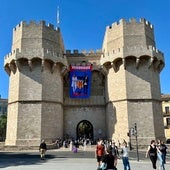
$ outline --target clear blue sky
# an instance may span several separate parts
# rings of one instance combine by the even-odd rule
[[[141,1],[135,0],[69,0],[0,0],[0,94],[2,98],[8,98],[8,88],[9,78],[3,67],[4,63],[4,56],[11,52],[12,36],[12,29],[23,20],[29,22],[30,20],[34,20],[38,22],[41,20],[45,20],[47,24],[50,23],[56,26],[57,10],[58,4],[60,8],[60,28],[64,39],[65,49],[78,49],[80,50],[101,49],[105,30],[106,26],[110,25],[114,22],[118,21],[122,18],[126,19],[133,18],[139,19],[144,18],[150,22],[154,25],[156,45],[157,48],[164,53],[165,61],[166,65],[160,75],[161,88],[161,92],[165,94],[170,94],[170,32],[170,1],[168,0],[161,1],[161,0],[153,1],[155,0],[143,0]]]

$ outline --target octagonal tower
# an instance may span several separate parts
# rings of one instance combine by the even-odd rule
[[[159,74],[164,66],[164,58],[163,53],[156,49],[156,45],[154,37],[154,28],[149,22],[142,18],[139,22],[134,19],[127,21],[122,19],[118,23],[114,23],[106,28],[102,49],[104,54],[101,58],[101,65],[107,68],[108,72],[107,79],[107,88],[108,92],[106,96],[107,98],[106,114],[107,130],[107,134],[109,138],[118,139],[128,139],[127,133],[132,126],[133,128],[136,122],[138,129],[138,137],[140,141],[140,144],[146,144],[150,142],[150,139],[156,139],[154,138],[164,139],[164,133],[161,104],[161,100],[160,81]]]
[[[51,140],[58,136],[62,137],[63,133],[63,82],[62,75],[67,65],[67,60],[63,55],[64,47],[60,30],[55,28],[51,24],[47,26],[43,20],[39,23],[32,21],[30,23],[22,22],[14,28],[13,33],[12,52],[5,57],[5,69],[9,76],[9,89],[7,133],[5,144],[8,145],[15,145],[19,146],[24,145],[37,146],[42,139]]]

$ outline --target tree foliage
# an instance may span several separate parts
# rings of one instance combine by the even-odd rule
[[[7,116],[8,115],[4,114],[0,116],[0,140],[4,140],[6,135],[6,131],[7,121]]]

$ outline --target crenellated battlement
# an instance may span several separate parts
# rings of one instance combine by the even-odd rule
[[[67,60],[65,56],[66,55],[64,55],[60,53],[56,50],[44,49],[45,48],[39,49],[33,49],[31,50],[27,48],[25,50],[21,52],[19,49],[14,50],[8,54],[4,57],[4,67],[7,64],[12,63],[10,62],[15,61],[19,59],[24,58],[28,60],[31,60],[35,58],[39,58],[43,60],[47,59],[52,61],[55,62],[60,62],[64,64],[65,65],[67,65]]]
[[[82,54],[86,56],[91,55],[99,55],[100,54],[101,55],[103,53],[101,49],[94,50],[92,49],[88,51],[86,50],[82,50],[80,51],[76,49],[74,50],[67,50],[66,49],[65,54],[69,56],[70,55],[74,55],[72,56],[77,55],[82,55]]]
[[[123,47],[134,48],[139,47],[140,50],[141,46],[143,48],[148,48],[148,46],[156,46],[155,42],[154,33],[154,29],[152,24],[143,18],[138,21],[136,19],[132,18],[127,21],[124,19],[119,20],[119,22],[116,22],[111,25],[106,27],[106,30],[104,38],[102,50],[107,53],[113,50],[115,51],[118,49],[125,48]]]
[[[19,49],[15,49],[17,50],[14,50],[6,55],[5,57],[4,55],[4,59],[7,60],[13,56],[19,54],[19,52],[20,54]]]
[[[152,56],[152,53],[155,57],[156,55],[160,60],[164,60],[163,53],[155,47],[150,45],[145,47],[143,46],[128,46],[120,48],[119,48],[105,52],[104,54],[103,52],[102,58],[113,56],[115,55],[116,56],[122,54],[120,55],[124,54],[124,57],[131,55],[138,57],[139,56],[146,53],[150,56]]]
[[[132,24],[132,25],[136,24],[137,25],[142,24],[147,27],[151,29],[152,31],[153,27],[153,26],[150,22],[143,18],[140,18],[138,22],[138,20],[134,18],[130,18],[129,20],[123,19],[118,20],[120,21],[115,22],[111,25],[106,27],[107,30],[111,29],[115,29],[119,27],[119,26],[123,26]]]
[[[35,27],[41,27],[48,28],[52,29],[56,31],[57,29],[57,31],[61,30],[57,27],[58,28],[54,28],[54,25],[49,23],[50,24],[45,24],[47,23],[43,20],[42,20],[38,22],[34,20],[29,21],[31,22],[22,21],[12,30],[15,31],[16,31],[23,28],[24,27],[30,27],[28,28]]]
[[[140,58],[145,58],[147,61],[149,57],[150,59],[150,60],[148,64],[148,69],[155,61],[158,63],[158,67],[159,71],[161,71],[165,64],[164,63],[164,56],[162,52],[157,49],[153,46],[146,46],[148,47],[142,46],[126,46],[126,47],[115,49],[117,50],[108,51],[104,53],[101,55],[101,59],[100,61],[101,65],[105,65],[105,63],[112,63],[112,66],[118,60],[122,60],[124,65],[124,68],[126,68],[126,64],[125,60],[129,57],[131,57],[135,58],[136,62],[136,67],[140,66],[139,65]]]
[[[59,52],[57,53],[63,54],[64,48],[64,46],[60,30],[59,28],[55,29],[54,26],[55,25],[49,24],[47,26],[45,21],[41,21],[38,23],[34,21],[31,21],[28,23],[24,21],[21,21],[13,30],[13,34],[12,51],[16,49],[18,49],[21,51],[26,52],[26,56],[29,52],[31,56],[34,55],[34,50],[36,56],[37,51],[41,51],[42,47],[44,49],[50,49],[48,50],[53,51],[57,50]]]

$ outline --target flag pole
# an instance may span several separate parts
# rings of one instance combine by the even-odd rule
[[[57,8],[57,27],[59,28],[60,21],[59,10],[59,5]]]

